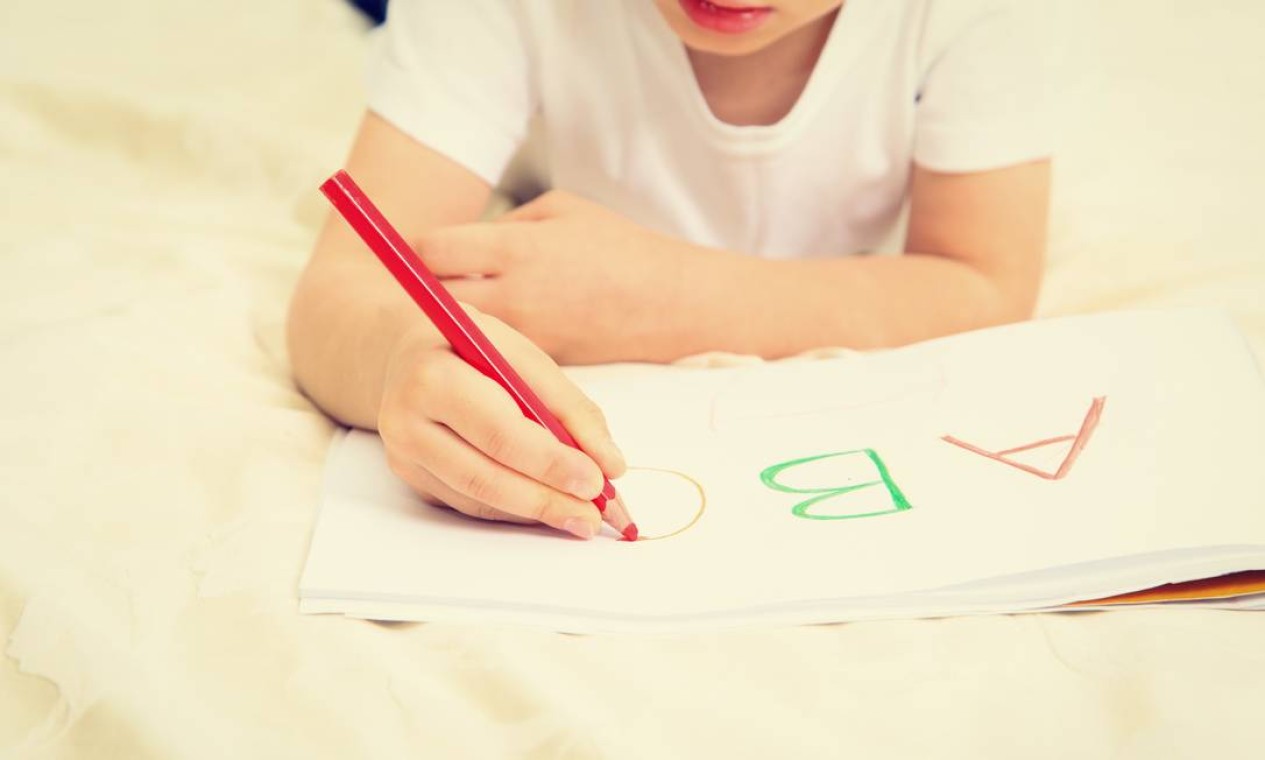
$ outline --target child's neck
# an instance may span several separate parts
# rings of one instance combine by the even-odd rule
[[[791,111],[804,89],[833,27],[838,9],[793,32],[762,49],[744,56],[726,56],[687,49],[688,56],[700,89],[713,115],[720,121],[735,125],[769,125],[777,123]]]

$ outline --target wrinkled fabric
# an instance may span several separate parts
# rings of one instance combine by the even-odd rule
[[[576,758],[858,756],[925,757],[1254,757],[1265,698],[1265,614],[1186,610],[1130,611],[882,622],[677,637],[579,637],[491,627],[384,624],[297,614],[296,588],[316,510],[323,456],[335,427],[297,392],[289,377],[282,334],[286,299],[325,211],[315,188],[342,160],[360,110],[363,24],[342,0],[61,2],[0,4],[0,651],[0,757],[505,757]],[[1141,0],[1076,0],[1061,7],[1059,150],[1044,315],[1118,308],[1210,304],[1230,308],[1259,358],[1265,356],[1265,248],[1257,207],[1265,157],[1256,52],[1265,6],[1248,0],[1158,10]]]

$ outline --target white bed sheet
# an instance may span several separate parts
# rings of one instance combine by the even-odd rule
[[[321,460],[334,429],[290,383],[281,339],[284,302],[324,211],[314,186],[339,163],[357,116],[364,30],[338,0],[64,2],[0,4],[0,559],[0,756],[31,757],[734,757],[875,755],[901,757],[1258,757],[1258,720],[1265,707],[1265,614],[1174,609],[883,622],[678,637],[578,637],[482,626],[387,624],[297,614],[296,588],[317,504]],[[1062,314],[1121,307],[1211,304],[1231,308],[1259,357],[1265,357],[1265,246],[1256,209],[1265,168],[1258,38],[1265,6],[1250,0],[1161,8],[1141,0],[1059,3],[1061,120],[1051,258],[1041,312]]]

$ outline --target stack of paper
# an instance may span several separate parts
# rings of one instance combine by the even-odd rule
[[[357,431],[339,440],[329,457],[324,498],[301,588],[302,610],[387,619],[518,623],[571,631],[665,631],[756,624],[814,623],[883,617],[951,615],[1047,609],[1077,603],[1194,603],[1265,608],[1265,384],[1243,340],[1227,316],[1207,311],[1121,313],[1040,321],[968,333],[890,351],[721,369],[625,365],[577,369],[572,376],[601,406],[633,469],[615,484],[648,540],[628,544],[608,536],[581,542],[545,529],[484,523],[421,502],[388,471],[378,437]],[[1216,579],[1108,601],[1094,600],[1201,579]]]

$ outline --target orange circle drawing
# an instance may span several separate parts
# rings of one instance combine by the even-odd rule
[[[689,521],[682,526],[669,532],[657,535],[647,535],[643,532],[635,543],[667,539],[681,534],[695,526],[704,514],[707,503],[706,495],[702,486],[698,481],[686,474],[675,470],[661,468],[629,466],[628,472],[650,472],[670,475],[680,479],[692,486],[698,495],[698,505],[696,510]]]

